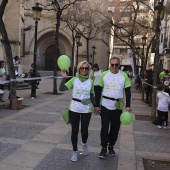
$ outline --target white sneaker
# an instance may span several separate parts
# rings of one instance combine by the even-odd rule
[[[162,126],[160,125],[158,125],[157,128],[162,129]]]
[[[31,97],[31,99],[36,99],[33,97]]]
[[[81,143],[83,148],[83,153],[84,155],[88,155],[89,154],[88,149],[88,147],[86,143],[85,145],[82,141]]]
[[[78,161],[78,151],[73,151],[73,154],[71,158],[71,161],[75,162]]]
[[[170,127],[166,126],[164,126],[164,129],[169,129]]]

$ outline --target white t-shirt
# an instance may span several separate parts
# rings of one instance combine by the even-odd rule
[[[94,86],[98,86],[98,81],[100,76],[102,72],[101,70],[97,71],[94,71]]]
[[[104,72],[103,72],[100,77],[98,83],[99,86],[103,87],[102,96],[104,96],[117,99],[122,99],[124,96],[124,89],[131,86],[130,81],[126,73],[122,71],[118,70],[120,71],[116,74],[114,74],[109,70]],[[101,100],[101,105],[105,107],[109,110],[115,110],[116,108],[115,103],[116,105],[116,101],[115,101],[108,99],[102,97]]]
[[[164,92],[159,92],[158,90],[157,96],[159,100],[158,103],[158,105],[157,109],[164,112],[168,112],[169,108],[168,110],[168,104],[170,103],[170,99],[168,99],[169,95],[168,93]]]
[[[74,88],[73,89],[72,94],[72,98],[78,99],[81,100],[86,99],[90,99],[90,93],[94,93],[94,90],[93,81],[90,79],[85,80],[87,81],[81,82],[78,77],[74,77],[71,79],[65,84],[68,89]],[[71,100],[69,107],[69,111],[70,110],[74,112],[81,113],[88,113],[92,112],[92,103],[85,105],[84,105],[80,102],[74,101],[76,100]]]

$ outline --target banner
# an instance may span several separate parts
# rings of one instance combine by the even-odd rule
[[[130,49],[129,48],[127,52],[128,58],[129,60],[132,68],[133,76],[135,76],[134,67],[133,55]]]

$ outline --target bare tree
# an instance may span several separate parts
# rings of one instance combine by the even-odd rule
[[[87,61],[89,61],[89,41],[93,39],[103,30],[104,24],[103,20],[106,19],[101,15],[100,11],[102,11],[102,4],[93,2],[88,2],[84,4],[79,4],[77,11],[77,16],[75,20],[78,24],[79,25],[75,28],[78,33],[86,40],[87,48]]]
[[[50,1],[45,1],[44,4],[45,4],[44,6],[44,10],[50,10],[48,11],[53,10],[55,13],[56,20],[55,39],[55,44],[56,48],[55,48],[54,65],[54,77],[58,76],[57,75],[57,60],[60,55],[59,44],[59,31],[61,23],[61,19],[64,12],[67,11],[68,8],[73,5],[77,3],[81,3],[82,0],[48,0]],[[54,78],[53,85],[53,94],[57,94],[57,79]]]
[[[12,107],[12,100],[16,98],[16,80],[15,71],[13,63],[12,52],[8,36],[5,26],[3,19],[4,12],[6,7],[8,3],[8,0],[2,0],[0,3],[0,32],[2,36],[2,37],[1,41],[3,45],[5,50],[7,63],[10,79],[14,81],[11,81],[10,84],[10,107]]]
[[[120,2],[115,8],[115,13],[114,11],[112,20],[109,20],[109,24],[112,29],[112,35],[116,37],[117,41],[118,39],[124,43],[124,44],[130,48],[133,54],[134,65],[135,71],[136,69],[136,58],[137,60],[136,54],[138,54],[137,47],[140,43],[136,41],[135,37],[141,37],[141,35],[148,35],[147,44],[147,49],[145,55],[145,59],[143,56],[144,54],[138,56],[141,58],[142,64],[143,66],[144,64],[143,70],[146,69],[146,65],[147,65],[149,51],[152,43],[154,39],[154,30],[153,30],[151,21],[153,20],[153,12],[152,8],[148,2],[147,1],[137,0],[132,0],[130,1]]]

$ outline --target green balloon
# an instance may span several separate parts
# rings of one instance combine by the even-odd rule
[[[129,125],[133,120],[133,115],[129,112],[123,112],[120,117],[120,120],[123,125]]]
[[[67,70],[68,70],[69,66],[70,68],[71,62],[69,57],[65,55],[62,55],[58,58],[57,63],[58,65],[61,70],[64,70],[62,69]]]

